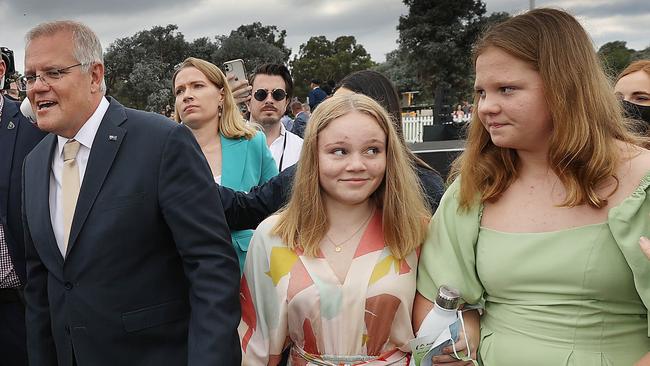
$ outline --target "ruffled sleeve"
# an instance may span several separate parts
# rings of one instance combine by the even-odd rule
[[[427,237],[423,245],[418,268],[417,287],[418,292],[431,301],[435,300],[438,287],[442,285],[450,286],[460,290],[463,300],[469,304],[476,304],[481,301],[484,290],[477,274],[476,267],[476,245],[478,237],[480,218],[480,206],[473,207],[468,211],[459,211],[457,196],[459,192],[460,185],[458,179],[452,183],[443,196],[441,202],[430,223]]]
[[[616,207],[610,209],[608,220],[611,231],[633,274],[636,289],[646,308],[650,308],[650,262],[639,247],[639,238],[642,236],[650,237],[650,198],[648,194],[650,185],[650,172],[648,172],[634,192],[620,204]],[[649,325],[648,335],[650,336],[650,317],[648,317]]]

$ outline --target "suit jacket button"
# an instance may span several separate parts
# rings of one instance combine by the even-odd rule
[[[64,288],[67,290],[71,290],[73,288],[73,284],[70,282],[65,282],[64,284]]]
[[[67,325],[65,325],[65,332],[68,334],[70,334],[70,327]]]

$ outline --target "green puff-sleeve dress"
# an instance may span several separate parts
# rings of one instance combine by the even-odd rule
[[[440,284],[459,288],[465,302],[472,304],[484,303],[485,310],[481,319],[481,342],[479,348],[479,358],[484,366],[537,365],[631,365],[650,350],[647,315],[650,304],[650,262],[638,247],[639,236],[650,236],[650,172],[634,192],[616,207],[609,210],[607,222],[557,231],[537,233],[504,233],[480,227],[481,207],[474,207],[468,211],[459,211],[457,197],[459,181],[454,182],[446,192],[429,226],[429,234],[423,246],[419,264],[417,291],[432,301]]]

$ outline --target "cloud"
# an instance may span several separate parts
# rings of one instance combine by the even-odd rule
[[[2,1],[7,4],[7,16],[27,16],[34,18],[46,20],[47,19],[76,18],[82,16],[89,16],[102,14],[114,16],[137,13],[143,14],[150,10],[180,6],[179,0],[117,0],[103,1],[81,0],[61,0],[57,1],[53,0],[48,1],[38,0],[21,0],[17,1],[7,0]],[[200,0],[184,0],[181,5],[187,9],[200,3]]]
[[[629,48],[639,50],[650,46],[650,40],[647,35],[647,29],[650,22],[650,0],[619,0],[615,1],[607,0],[535,0],[535,7],[548,7],[564,9],[578,18],[595,42],[597,48],[608,42],[618,40],[626,41]],[[512,14],[518,14],[529,9],[530,1],[522,0],[486,0],[487,12],[506,11]]]
[[[185,0],[22,0],[0,0],[0,44],[15,50],[17,67],[22,70],[24,50],[23,37],[29,28],[44,21],[66,18],[82,21],[92,27],[98,34],[105,48],[116,39],[131,36],[137,32],[158,25],[176,24],[188,41],[200,37],[228,34],[240,25],[259,21],[266,25],[274,25],[287,31],[286,45],[295,53],[312,36],[323,35],[332,40],[341,35],[354,35],[358,43],[364,46],[374,60],[380,62],[385,59],[385,54],[396,48],[398,35],[396,28],[400,16],[407,13],[409,8],[400,0]],[[550,6],[564,8],[578,16],[599,46],[609,41],[618,40],[627,41],[630,48],[641,49],[648,46],[647,26],[650,22],[650,0],[536,0],[537,7]],[[527,9],[529,2],[525,0],[486,0],[487,12],[502,11],[518,13]]]

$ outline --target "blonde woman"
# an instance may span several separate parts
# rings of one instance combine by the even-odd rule
[[[423,202],[421,189],[409,158],[386,111],[374,99],[358,94],[336,95],[323,102],[312,116],[308,125],[291,198],[285,209],[261,223],[252,241],[242,281],[242,320],[240,328],[244,365],[277,365],[283,350],[290,346],[290,365],[407,365],[407,342],[412,339],[411,312],[415,290],[417,249],[424,238],[429,212]]]
[[[613,93],[586,32],[574,17],[557,9],[537,9],[512,18],[491,28],[475,45],[475,108],[468,134],[466,149],[453,168],[457,178],[447,191],[430,225],[430,234],[422,250],[418,274],[418,294],[414,311],[415,324],[419,323],[430,307],[438,286],[444,284],[459,288],[466,303],[486,303],[480,321],[479,356],[484,366],[539,365],[632,365],[650,349],[647,314],[650,301],[650,267],[638,244],[638,238],[649,233],[650,152],[637,146],[638,141],[626,128],[618,101]],[[475,349],[479,324],[474,324],[472,335]],[[440,358],[436,363],[451,362]]]
[[[201,148],[209,164],[216,182],[232,189],[246,191],[254,186],[262,184],[278,173],[276,165],[266,144],[265,135],[244,122],[234,100],[225,76],[218,67],[207,61],[190,57],[180,64],[172,78],[173,91],[175,96],[175,109],[174,118],[177,122],[181,122],[190,128]],[[241,270],[244,264],[252,230],[232,231],[232,241],[238,256]]]

